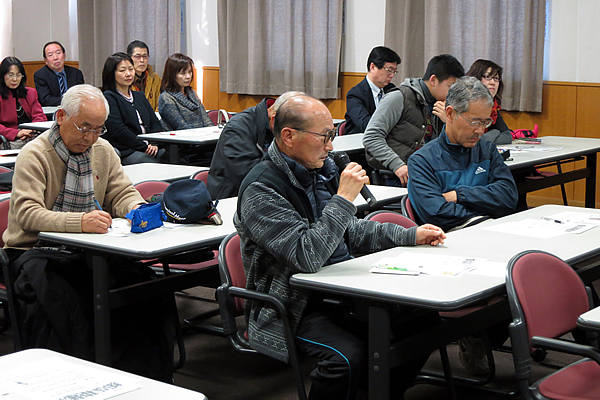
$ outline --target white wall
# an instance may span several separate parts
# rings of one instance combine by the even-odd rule
[[[367,72],[366,62],[369,54],[372,48],[384,44],[385,4],[385,0],[346,0],[346,19],[343,37],[341,71],[346,72]]]
[[[13,0],[13,41],[14,55],[22,61],[38,61],[43,59],[42,52],[44,44],[53,40],[61,42],[66,49],[67,60],[74,61],[78,60],[78,52],[77,43],[78,39],[77,28],[69,21],[77,18],[70,18],[70,14],[76,13],[76,0]]]
[[[547,0],[547,25],[544,68],[544,79],[552,81],[600,82],[600,78],[598,66],[600,62],[600,43],[597,28],[598,24],[597,17],[600,13],[600,2],[596,0]]]

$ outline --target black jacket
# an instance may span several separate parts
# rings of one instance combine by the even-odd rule
[[[255,165],[259,163],[273,139],[273,134],[270,129],[267,108],[274,99],[266,98],[257,105],[234,115],[226,125],[221,134],[212,159],[208,180],[208,189],[212,199],[219,199],[237,196],[240,185],[245,176]]]
[[[60,88],[57,75],[46,65],[34,73],[34,77],[35,89],[37,90],[39,102],[43,106],[56,106],[60,105],[62,97],[60,92]],[[84,83],[84,79],[82,71],[76,68],[65,65],[64,69],[67,79],[67,88]]]
[[[345,134],[362,133],[365,131],[370,119],[376,108],[371,88],[368,83],[366,76],[359,84],[350,89],[347,95],[347,111],[345,115],[346,125]],[[392,82],[384,88],[384,94],[396,86]]]
[[[143,92],[132,91],[134,99],[133,103],[128,102],[122,95],[114,91],[105,91],[104,94],[108,102],[110,109],[110,114],[105,124],[108,132],[102,137],[107,140],[116,148],[121,152],[121,156],[124,157],[131,155],[134,151],[146,152],[148,144],[138,136],[143,133],[136,113],[136,109],[139,113],[147,133],[159,132],[163,130],[162,126],[150,104],[146,98]]]

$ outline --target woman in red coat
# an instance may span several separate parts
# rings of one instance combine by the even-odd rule
[[[10,56],[5,58],[0,65],[0,76],[4,77],[0,81],[0,135],[4,136],[10,143],[12,149],[17,149],[22,147],[26,143],[35,137],[34,132],[30,130],[18,128],[19,124],[29,122],[47,121],[47,119],[38,100],[36,89],[25,87],[27,78],[23,65],[18,58]]]

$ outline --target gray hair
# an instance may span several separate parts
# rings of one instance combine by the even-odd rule
[[[279,138],[283,128],[288,127],[296,129],[304,129],[307,124],[309,123],[311,116],[303,112],[305,108],[307,108],[312,101],[320,101],[303,92],[286,92],[279,97],[277,101],[281,100],[279,107],[275,107],[276,112],[275,116],[273,133],[276,138]]]
[[[63,95],[60,107],[71,117],[77,116],[79,113],[80,105],[87,100],[90,99],[102,100],[105,106],[106,112],[105,119],[107,119],[110,111],[108,103],[102,92],[97,88],[88,84],[79,84],[68,89],[66,93]]]
[[[449,90],[446,99],[446,107],[451,106],[459,113],[463,113],[468,112],[471,102],[481,101],[486,102],[489,107],[493,106],[493,99],[487,87],[477,78],[469,76],[465,76],[458,79]]]

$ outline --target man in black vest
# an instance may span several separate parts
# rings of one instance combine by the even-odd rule
[[[367,127],[363,141],[368,163],[375,169],[392,171],[396,176],[386,180],[386,185],[405,186],[408,180],[408,169],[406,165],[409,156],[426,143],[438,136],[445,122],[445,107],[444,102],[449,89],[457,79],[464,75],[464,69],[455,57],[447,54],[442,54],[431,59],[422,79],[416,78],[408,78],[395,90],[390,91],[383,99],[373,115]]]
[[[372,115],[385,93],[396,87],[391,81],[393,77],[397,74],[397,70],[401,60],[397,53],[391,49],[382,46],[374,47],[369,55],[367,63],[368,74],[360,83],[348,91],[346,104],[347,110],[345,117],[346,123],[345,134],[360,133],[364,132]]]
[[[318,296],[290,286],[289,277],[298,272],[314,273],[324,266],[350,259],[353,251],[370,252],[402,245],[428,244],[435,245],[443,243],[446,234],[438,227],[427,225],[406,229],[396,225],[356,219],[353,201],[368,179],[361,166],[352,161],[339,176],[338,169],[329,155],[335,133],[330,112],[321,101],[301,93],[290,97],[277,109],[274,124],[274,139],[264,159],[251,170],[241,184],[237,211],[234,222],[241,239],[241,247],[248,288],[268,293],[279,298],[288,305],[299,351],[319,359],[319,365],[311,374],[311,399],[352,399],[366,372],[366,349],[355,325],[348,323],[352,317],[323,302]],[[283,332],[282,322],[272,310],[256,302],[248,302],[249,311],[248,330],[250,345],[256,350],[286,362],[289,356]],[[398,399],[409,386],[428,357],[422,357],[395,368],[392,392]],[[410,329],[419,329],[438,320],[436,313],[419,313]]]
[[[38,97],[39,101],[42,106],[58,106],[61,102],[62,96],[70,87],[84,83],[83,73],[79,69],[65,65],[65,61],[66,55],[64,47],[59,42],[53,41],[45,44],[43,50],[43,54],[46,65],[34,73],[34,77],[35,87],[38,93]]]

